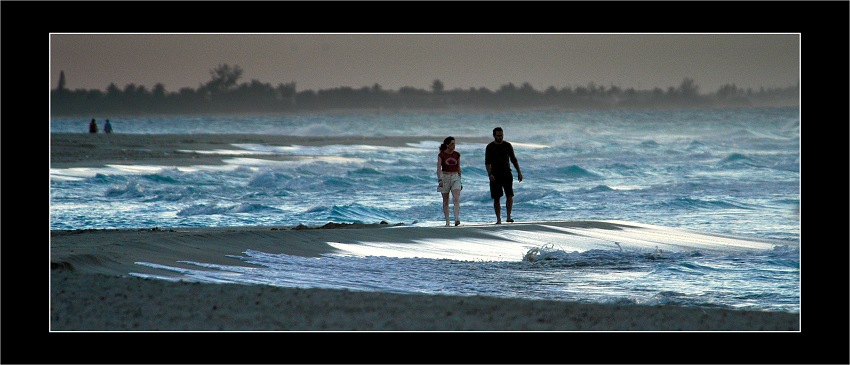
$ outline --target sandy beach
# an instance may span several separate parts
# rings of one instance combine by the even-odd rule
[[[565,331],[800,331],[800,315],[792,313],[710,309],[664,306],[609,305],[493,298],[480,296],[409,295],[341,290],[285,288],[261,285],[205,284],[134,277],[129,273],[151,273],[166,275],[161,270],[133,264],[142,261],[180,267],[180,259],[232,265],[245,264],[227,255],[238,255],[248,249],[310,257],[334,251],[326,242],[354,242],[364,239],[399,241],[462,234],[464,230],[443,230],[426,227],[391,228],[395,223],[369,225],[334,224],[318,227],[251,227],[174,229],[167,227],[133,230],[83,230],[50,232],[50,331]],[[222,157],[184,151],[229,148],[229,143],[308,144],[365,143],[343,138],[314,138],[250,135],[121,135],[53,134],[51,138],[51,167],[90,167],[113,163],[148,163],[160,165],[189,165],[199,163],[220,163]],[[370,139],[369,144],[404,144],[407,139],[394,137]],[[564,224],[599,224],[592,222],[560,222]]]
[[[363,239],[398,240],[443,236],[450,231],[424,227],[393,229],[362,225],[352,225],[339,228],[292,229],[273,227],[194,229],[64,231],[51,233],[51,330],[58,331],[795,331],[799,329],[799,315],[786,313],[650,306],[622,306],[491,298],[480,296],[407,295],[339,290],[285,288],[260,285],[204,284],[129,277],[130,272],[166,275],[161,270],[132,264],[138,260],[180,267],[182,260],[238,265],[242,262],[227,255],[238,255],[247,248],[273,253],[310,256],[333,251],[324,241],[351,242]],[[464,230],[453,230],[453,235]]]

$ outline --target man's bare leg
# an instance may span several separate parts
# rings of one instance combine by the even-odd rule
[[[494,198],[494,209],[497,220],[496,224],[501,224],[501,215],[500,213],[501,209],[500,202],[500,198],[496,198],[495,200]]]
[[[512,196],[507,196],[506,199],[506,211],[507,215],[506,220],[508,222],[512,222],[511,214],[512,210],[513,198]]]

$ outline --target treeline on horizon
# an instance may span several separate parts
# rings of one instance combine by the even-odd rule
[[[664,90],[657,87],[650,90],[623,89],[614,85],[606,87],[592,82],[585,86],[557,88],[553,86],[541,91],[535,89],[527,82],[518,87],[512,83],[504,84],[497,90],[477,88],[445,90],[443,82],[438,79],[434,80],[429,90],[410,87],[403,87],[397,90],[385,90],[378,84],[359,88],[341,87],[329,89],[296,91],[296,82],[281,83],[276,86],[253,79],[249,82],[239,82],[243,72],[240,66],[223,64],[209,71],[212,79],[195,89],[185,87],[176,92],[167,92],[163,84],[158,82],[150,91],[142,85],[128,84],[121,90],[112,82],[104,92],[98,89],[82,89],[70,90],[65,87],[65,74],[61,72],[57,88],[51,90],[51,115],[58,116],[118,114],[130,115],[149,114],[198,114],[300,112],[340,109],[367,109],[390,110],[419,109],[464,109],[556,108],[579,109],[726,107],[795,106],[799,103],[799,85],[783,88],[754,90],[739,88],[732,84],[726,84],[713,93],[701,94],[693,79],[686,78],[676,87],[671,86]]]

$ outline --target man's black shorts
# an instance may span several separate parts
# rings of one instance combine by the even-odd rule
[[[493,171],[494,181],[490,181],[490,190],[492,199],[497,199],[503,196],[503,190],[505,196],[512,197],[514,194],[512,186],[513,177],[511,171],[499,172]]]

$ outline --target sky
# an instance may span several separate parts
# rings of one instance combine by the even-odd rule
[[[692,79],[702,93],[712,93],[725,84],[734,84],[740,88],[782,88],[799,85],[800,77],[800,33],[619,34],[549,33],[542,34],[446,33],[416,34],[228,34],[150,34],[51,33],[49,42],[51,90],[57,87],[60,71],[64,71],[67,89],[106,89],[112,82],[122,90],[128,83],[150,89],[160,82],[169,93],[187,87],[195,89],[211,79],[210,71],[222,64],[237,65],[244,71],[239,83],[255,80],[273,85],[295,82],[297,91],[351,87],[357,89],[378,84],[385,90],[413,87],[430,90],[434,80],[441,80],[446,90],[484,87],[494,91],[509,83],[519,87],[526,82],[541,92],[551,86],[558,88],[597,85],[646,90],[679,86],[686,77]]]

